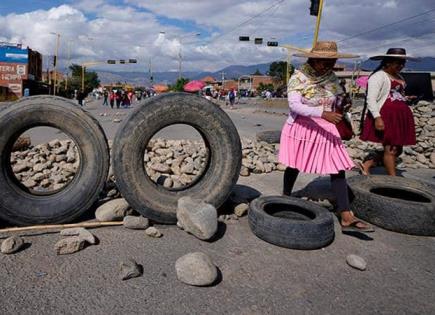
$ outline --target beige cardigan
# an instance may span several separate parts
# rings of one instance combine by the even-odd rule
[[[369,111],[370,111],[374,118],[380,117],[380,111],[386,100],[389,94],[391,87],[391,83],[390,78],[387,73],[381,70],[371,75],[368,81],[367,100],[367,107]]]

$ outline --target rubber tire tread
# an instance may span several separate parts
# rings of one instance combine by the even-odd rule
[[[351,190],[353,196],[350,207],[356,216],[375,225],[388,230],[407,234],[425,236],[435,236],[435,186],[416,180],[395,176],[370,175],[372,176],[355,176],[348,179],[348,184]],[[370,192],[375,188],[385,188],[398,189],[408,191],[422,195],[431,201],[429,202],[420,202],[394,198],[380,195]]]
[[[275,245],[287,248],[303,250],[311,250],[325,247],[333,241],[334,237],[334,223],[332,214],[326,209],[311,202],[297,198],[284,196],[263,196],[253,200],[250,204],[250,208],[248,214],[248,219],[249,225],[252,231],[256,236],[265,241]],[[285,205],[289,212],[292,207],[302,208],[306,211],[311,212],[315,219],[304,221],[273,216],[265,211],[265,207],[272,204]]]
[[[113,168],[118,188],[123,196],[133,208],[144,216],[157,222],[165,224],[176,224],[177,199],[186,196],[201,199],[213,205],[217,208],[225,202],[232,190],[238,179],[242,160],[240,139],[236,128],[231,120],[221,108],[206,99],[195,95],[184,93],[168,93],[148,99],[142,106],[136,108],[123,122],[118,130],[114,140],[113,149]],[[193,127],[201,134],[210,153],[210,162],[201,179],[191,186],[183,190],[172,191],[154,183],[145,173],[143,159],[146,146],[155,133],[164,128],[175,124],[187,124]]]
[[[13,224],[19,225],[40,224],[54,224],[70,222],[77,218],[90,208],[97,200],[105,184],[109,168],[109,149],[107,140],[103,130],[97,120],[72,101],[61,97],[41,95],[24,98],[10,104],[0,112],[0,161],[0,218]],[[9,166],[9,159],[12,139],[26,130],[38,126],[49,126],[59,129],[68,135],[78,147],[80,154],[80,166],[73,180],[61,190],[51,195],[37,196],[29,193],[23,186],[19,185]]]

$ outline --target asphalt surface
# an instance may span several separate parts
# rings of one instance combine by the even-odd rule
[[[203,242],[173,226],[157,226],[165,235],[159,239],[148,238],[143,231],[131,231],[118,226],[91,230],[99,239],[99,245],[88,247],[74,255],[56,256],[53,247],[60,238],[59,233],[24,235],[28,247],[15,255],[1,255],[0,292],[2,314],[375,314],[435,314],[435,238],[411,236],[378,229],[366,237],[358,237],[342,234],[336,221],[335,241],[324,249],[309,251],[290,250],[269,244],[259,239],[249,229],[247,218],[244,217],[232,224],[220,224],[218,237],[212,242]],[[174,265],[176,260],[185,253],[201,251],[210,256],[221,272],[221,279],[214,286],[202,288],[187,286],[177,280]],[[226,110],[236,125],[241,136],[254,137],[256,131],[279,129],[285,119],[284,115],[262,113],[263,108],[250,108],[248,104],[241,104],[237,110]],[[282,173],[273,173],[241,177],[236,188],[237,193],[245,196],[270,195],[280,194]],[[126,113],[130,110],[109,110],[101,108],[98,103],[90,103],[87,109],[100,120],[109,138],[113,138],[119,124],[108,121],[118,112]],[[120,262],[132,257],[145,268],[143,277],[120,281]],[[367,270],[362,272],[349,267],[345,262],[347,254],[358,254],[368,262]],[[303,175],[297,180],[296,189],[301,189],[318,177]],[[422,176],[431,181],[435,175],[434,171],[426,171]]]

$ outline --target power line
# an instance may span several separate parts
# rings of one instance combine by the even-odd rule
[[[249,18],[241,23],[237,25],[233,28],[227,32],[221,34],[210,40],[204,43],[209,43],[207,44],[214,42],[219,39],[233,32],[237,29],[247,24],[253,20],[263,15],[267,12],[274,8],[274,7],[279,5],[285,1],[286,0],[281,0],[277,1],[273,4],[261,12]]]
[[[392,23],[386,24],[367,31],[361,32],[348,37],[338,41],[336,42],[339,43],[345,41],[364,35],[374,32],[381,29],[401,23],[405,21],[413,19],[420,16],[425,15],[431,12],[435,11],[435,8],[434,8],[410,17],[405,18]]]

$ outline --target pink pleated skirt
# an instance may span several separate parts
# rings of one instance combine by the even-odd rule
[[[354,165],[345,148],[335,125],[321,118],[298,116],[292,124],[285,123],[282,130],[281,134],[279,154],[278,158],[281,163],[289,167],[297,169],[302,172],[320,174],[335,174],[342,170],[348,170],[353,169]]]

